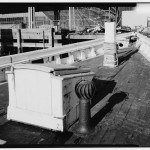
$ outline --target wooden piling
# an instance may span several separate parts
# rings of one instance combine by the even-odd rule
[[[17,41],[18,53],[22,53],[22,44],[21,33],[21,29],[18,29],[17,32]]]
[[[54,28],[51,28],[49,35],[49,47],[54,47]]]
[[[43,49],[45,49],[45,34],[43,30]]]

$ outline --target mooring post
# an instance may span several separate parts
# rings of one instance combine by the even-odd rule
[[[117,48],[116,41],[116,23],[114,22],[105,22],[105,40],[103,48],[104,48],[104,57],[103,66],[114,67],[116,67],[118,64]]]
[[[90,101],[93,97],[95,93],[96,88],[95,87],[94,83],[91,81],[85,79],[81,79],[83,80],[78,81],[76,85],[75,86],[75,90],[76,94],[80,100],[79,101],[79,122],[78,127],[76,131],[76,133],[80,135],[80,136],[84,135],[82,136],[89,134],[93,131],[94,131],[94,127],[92,127],[91,122],[90,104]]]
[[[18,29],[17,32],[17,41],[18,53],[22,53],[22,44],[21,41],[22,43],[21,34],[21,29]]]

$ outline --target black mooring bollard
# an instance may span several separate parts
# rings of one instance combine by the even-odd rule
[[[90,119],[91,121],[90,105],[90,101],[93,97],[95,93],[96,88],[95,87],[94,83],[91,81],[83,79],[78,82],[77,83],[75,87],[75,90],[76,94],[79,98],[80,99],[79,104],[79,122],[78,127],[76,132],[77,134],[86,135],[92,132],[94,129],[91,125]]]

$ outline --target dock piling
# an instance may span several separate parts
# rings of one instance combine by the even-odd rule
[[[17,41],[18,53],[22,53],[22,44],[21,33],[21,29],[18,29],[17,32]]]

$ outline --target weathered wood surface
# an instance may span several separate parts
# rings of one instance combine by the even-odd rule
[[[11,147],[16,146],[23,147],[32,147],[30,146],[39,147],[57,147],[61,146],[66,147],[71,145],[72,147],[77,146],[144,146],[150,146],[150,81],[150,63],[141,55],[132,51],[128,52],[130,50],[125,50],[119,51],[119,58],[120,66],[114,69],[110,69],[102,66],[103,60],[103,56],[77,63],[75,65],[83,67],[90,67],[96,74],[94,81],[97,88],[97,91],[92,101],[92,122],[95,127],[95,132],[88,136],[84,137],[80,137],[75,134],[74,133],[77,123],[73,126],[72,126],[68,132],[63,133],[51,131],[32,126],[27,125],[20,123],[10,121],[0,126],[0,139],[6,141],[6,145],[2,145],[4,146]],[[7,84],[2,84],[0,90],[0,105],[5,111],[8,104],[8,97]],[[4,117],[4,114],[0,118]],[[6,122],[6,119],[2,120]]]
[[[51,31],[51,29],[48,30],[44,29],[46,30],[42,29],[21,29],[21,31],[20,31],[22,39],[43,39],[43,31],[45,34],[45,38],[48,39],[48,37]],[[0,39],[6,38],[5,39],[8,37],[10,39],[17,39],[17,35],[18,29],[0,29]]]
[[[8,47],[18,47],[18,51],[20,52],[23,46],[24,47],[44,47],[42,48],[49,47],[54,47],[54,28],[46,30],[42,29],[0,29],[0,46],[8,45],[6,46]]]
[[[24,47],[29,47],[32,48],[30,47],[37,48],[41,48],[42,50],[43,46],[43,42],[42,44],[43,41],[42,41],[38,43],[37,42],[27,43],[21,43],[21,46]],[[9,46],[18,47],[18,43],[16,42],[15,44],[15,42],[11,44],[8,43],[7,46]],[[50,46],[50,44],[48,43],[46,43],[44,44],[45,48],[49,48]],[[62,44],[60,43],[55,43],[55,47],[62,46]],[[2,46],[1,42],[0,44],[0,48]]]
[[[70,39],[92,39],[103,38],[104,37],[104,33],[100,34],[92,34],[94,35],[89,34],[85,35],[87,34],[80,35],[78,34],[70,34]]]

